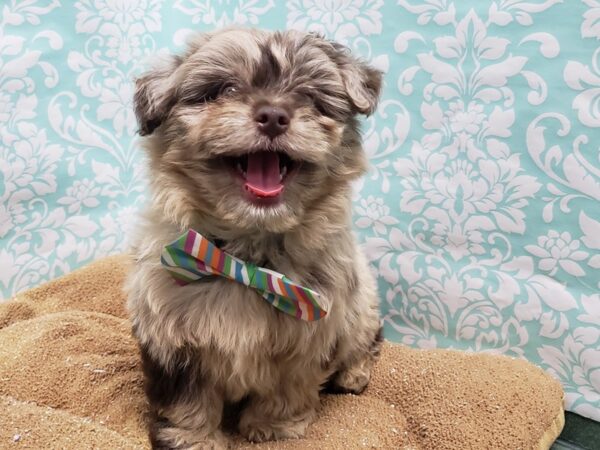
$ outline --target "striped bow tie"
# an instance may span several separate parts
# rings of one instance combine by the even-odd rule
[[[295,283],[279,273],[244,262],[218,248],[203,236],[193,230],[189,230],[179,238],[164,248],[161,257],[161,262],[178,284],[184,285],[208,276],[221,276],[245,285],[257,290],[272,306],[285,313],[306,321],[312,321],[319,320],[328,313],[319,302],[320,295],[316,292]]]

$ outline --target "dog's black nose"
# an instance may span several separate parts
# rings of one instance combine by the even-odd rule
[[[256,112],[254,117],[260,131],[268,136],[272,139],[286,131],[290,122],[289,114],[283,109],[279,107],[267,106],[261,106]]]

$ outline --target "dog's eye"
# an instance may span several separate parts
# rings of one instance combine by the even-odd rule
[[[310,91],[308,92],[304,92],[304,95],[307,99],[321,115],[328,115],[327,111],[322,103],[314,92]]]
[[[220,95],[225,96],[231,95],[236,93],[238,92],[238,88],[236,86],[232,85],[224,85],[221,89],[220,91]]]
[[[214,83],[214,84],[198,88],[183,95],[182,98],[183,103],[192,105],[203,104],[215,101],[220,97],[229,96],[240,91],[237,86],[227,83],[228,84]]]

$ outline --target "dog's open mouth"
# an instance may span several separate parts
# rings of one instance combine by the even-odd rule
[[[247,194],[249,200],[258,204],[272,204],[280,201],[287,181],[299,167],[300,163],[291,159],[286,153],[278,151],[254,151],[242,156],[228,158],[227,162],[234,172],[243,182],[243,187]]]

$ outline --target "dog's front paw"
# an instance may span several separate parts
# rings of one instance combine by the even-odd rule
[[[346,393],[359,394],[363,392],[369,383],[371,375],[371,365],[358,365],[353,367],[348,368],[336,373],[326,386],[325,391],[332,393]]]
[[[227,438],[220,432],[215,432],[208,435],[202,435],[179,428],[175,427],[165,427],[157,430],[152,437],[152,450],[227,450],[230,448]]]
[[[288,420],[276,420],[272,421],[260,420],[255,419],[247,415],[242,418],[239,424],[239,430],[241,435],[251,442],[261,442],[273,440],[296,439],[304,437],[307,428],[314,418],[314,414],[310,412]]]
[[[323,391],[327,393],[346,393],[359,394],[363,392],[370,381],[372,369],[379,356],[381,347],[383,340],[383,330],[381,326],[375,333],[372,341],[367,350],[354,355],[354,357],[341,363],[338,369],[330,378],[323,388]]]
[[[273,424],[256,422],[258,423],[250,423],[245,426],[240,426],[240,433],[248,440],[252,442],[263,442],[273,440],[292,439],[303,438],[308,423],[280,422]]]

